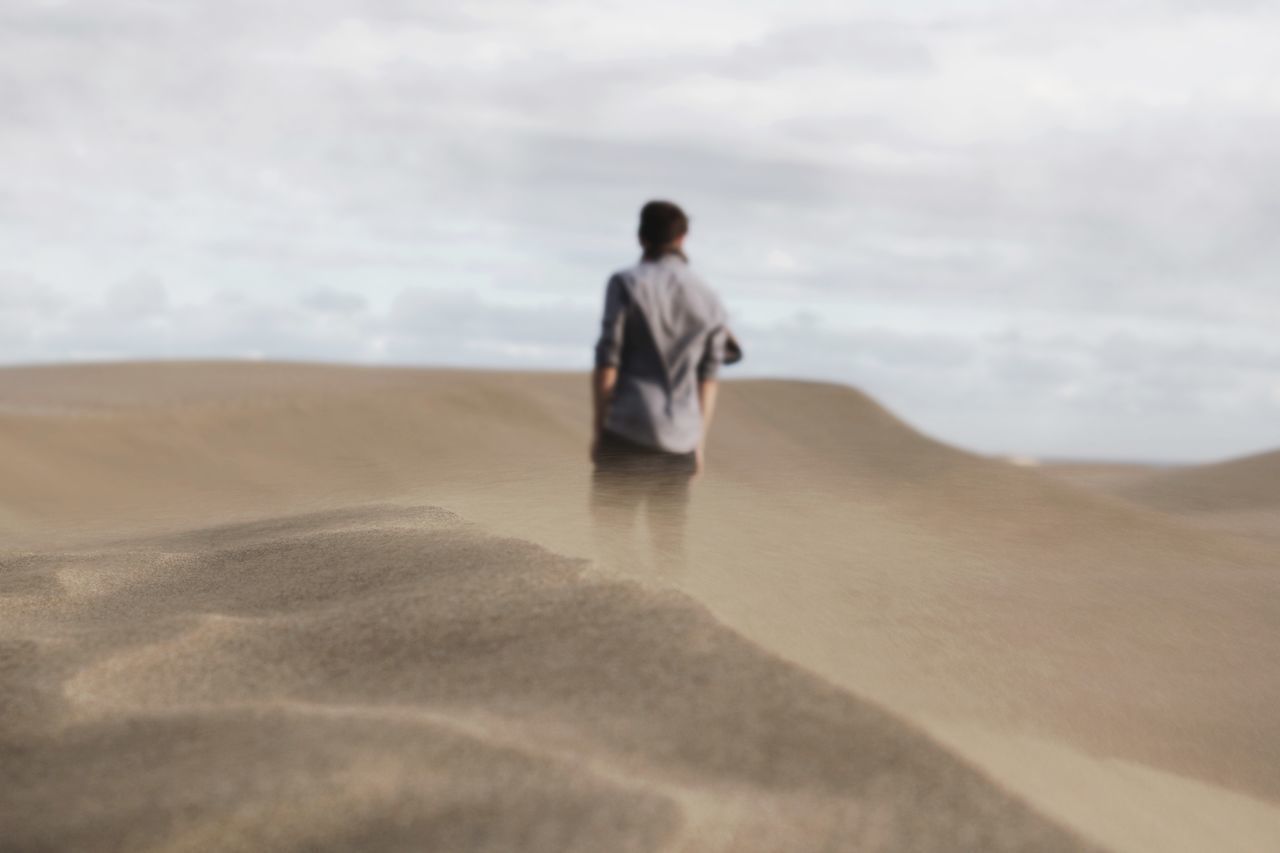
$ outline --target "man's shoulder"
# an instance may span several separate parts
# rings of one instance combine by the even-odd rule
[[[669,282],[674,277],[686,299],[690,297],[705,310],[721,316],[725,311],[718,295],[703,276],[686,261],[657,263],[642,259],[632,264],[615,270],[609,278],[610,286],[615,282],[629,290],[646,293],[654,289],[645,285],[650,284],[657,288],[658,293],[666,289],[657,286],[663,282]]]
[[[636,280],[639,272],[639,264],[632,264],[632,265],[615,269],[608,277],[608,284],[612,285],[617,282],[628,286]]]
[[[718,294],[701,274],[686,265],[682,267],[678,277],[686,293],[690,294],[708,312],[714,315],[720,315],[724,313],[723,305]]]

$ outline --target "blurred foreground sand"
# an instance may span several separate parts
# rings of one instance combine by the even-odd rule
[[[618,542],[593,538],[587,510],[586,377],[264,364],[144,364],[0,369],[0,828],[12,849],[315,849],[653,850],[959,849],[1280,850],[1280,484],[1276,455],[1176,472],[1031,470],[967,454],[920,436],[855,390],[806,382],[728,382],[704,480],[695,487],[685,565],[618,559]]]

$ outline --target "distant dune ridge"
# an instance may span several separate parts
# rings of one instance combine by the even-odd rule
[[[585,376],[241,363],[170,363],[0,369],[0,826],[14,849],[51,849],[910,850],[1280,850],[1280,545],[1255,523],[1276,505],[1275,454],[1197,470],[1094,477],[1084,487],[1032,469],[970,455],[920,435],[856,390],[811,382],[727,382],[704,481],[695,488],[686,565],[617,562],[614,544],[594,536],[587,513]],[[1226,529],[1219,514],[1249,512],[1252,525]]]
[[[1280,450],[1214,464],[1165,472],[1139,481],[1119,491],[1126,497],[1153,507],[1178,511],[1212,511],[1280,508]]]
[[[1280,541],[1280,450],[1206,465],[1168,469],[1121,465],[1061,466],[1054,472],[1068,479],[1145,507],[1186,517],[1201,526],[1224,531],[1264,536]]]

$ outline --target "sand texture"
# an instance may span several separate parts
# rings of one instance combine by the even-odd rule
[[[1196,470],[1095,477],[1081,483],[965,453],[920,435],[856,390],[808,382],[727,382],[704,479],[694,486],[684,560],[652,556],[642,525],[632,534],[594,529],[588,509],[585,376],[264,364],[181,363],[0,369],[0,850],[48,850],[1212,850],[1280,850],[1280,546],[1265,524],[1229,528],[1201,516],[1226,511],[1264,517],[1275,507],[1274,455]]]

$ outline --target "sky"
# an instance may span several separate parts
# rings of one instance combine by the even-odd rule
[[[148,358],[235,358],[588,370],[608,274],[637,260],[636,219],[644,200],[669,197],[690,212],[689,260],[725,301],[747,357],[725,376],[813,378],[858,386],[930,436],[980,452],[1095,459],[1206,461],[1280,447],[1280,28],[1280,4],[1239,0],[1047,0],[871,3],[858,0],[727,0],[627,3],[614,0],[316,1],[0,0],[0,364]]]

